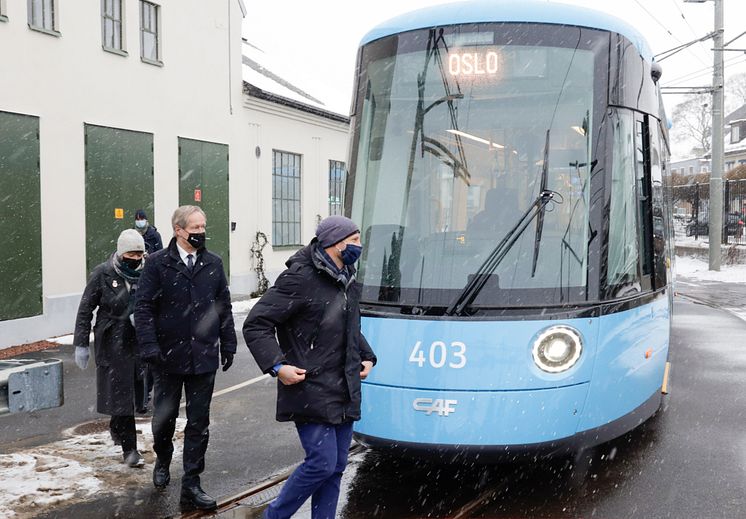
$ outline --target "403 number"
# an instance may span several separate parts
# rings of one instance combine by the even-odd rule
[[[448,345],[442,341],[435,341],[430,344],[427,353],[422,346],[422,341],[417,341],[409,356],[409,362],[415,363],[418,367],[422,367],[427,363],[434,368],[441,368],[447,365],[451,368],[456,369],[462,368],[467,364],[466,351],[466,346],[463,342],[453,341]]]

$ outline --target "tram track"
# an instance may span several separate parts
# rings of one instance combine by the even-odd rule
[[[192,510],[186,511],[176,517],[180,519],[193,519],[207,517],[215,517],[239,507],[258,508],[275,497],[266,500],[251,504],[242,503],[257,497],[263,493],[271,493],[283,484],[300,464],[299,462],[281,473],[258,484],[244,490],[232,496],[222,499],[217,502],[217,509],[210,511]],[[362,445],[356,444],[349,449],[349,457],[362,453],[366,449]]]

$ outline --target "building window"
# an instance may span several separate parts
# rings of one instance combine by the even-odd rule
[[[103,49],[117,51],[124,53],[123,33],[122,0],[102,0],[102,25]]]
[[[141,0],[140,5],[140,12],[141,26],[140,30],[141,38],[141,57],[142,61],[153,64],[161,65],[159,30],[160,26],[160,6],[146,1]]]
[[[689,175],[694,175],[694,168],[693,166],[689,166]]]
[[[731,169],[735,166],[735,162],[733,161],[730,161],[726,162],[726,170],[730,170]]]
[[[731,137],[730,142],[732,143],[736,143],[740,142],[741,138],[740,137],[740,126],[738,125],[734,125],[732,126],[731,127]]]
[[[329,215],[343,215],[344,192],[345,178],[345,163],[340,161],[330,160],[329,163]]]
[[[301,155],[297,154],[273,150],[273,223],[272,246],[296,246],[302,244],[301,231]]]
[[[56,0],[28,0],[28,23],[30,28],[40,31],[58,35],[56,20]]]

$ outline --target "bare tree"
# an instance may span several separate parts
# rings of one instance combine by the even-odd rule
[[[710,149],[712,132],[711,113],[710,106],[711,98],[710,94],[696,94],[687,96],[686,100],[674,107],[672,118],[673,126],[671,132],[673,138],[678,141],[691,143],[693,148],[699,148],[704,153]]]
[[[727,111],[732,111],[746,104],[746,73],[742,73],[731,76],[726,82],[726,100],[730,109]]]

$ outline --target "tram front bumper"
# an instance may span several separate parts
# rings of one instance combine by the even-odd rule
[[[364,383],[362,418],[354,427],[360,438],[369,437],[394,444],[400,442],[429,445],[498,446],[537,444],[556,441],[573,436],[577,430],[580,417],[589,387],[587,383],[548,389],[501,391],[442,391],[404,388]]]

